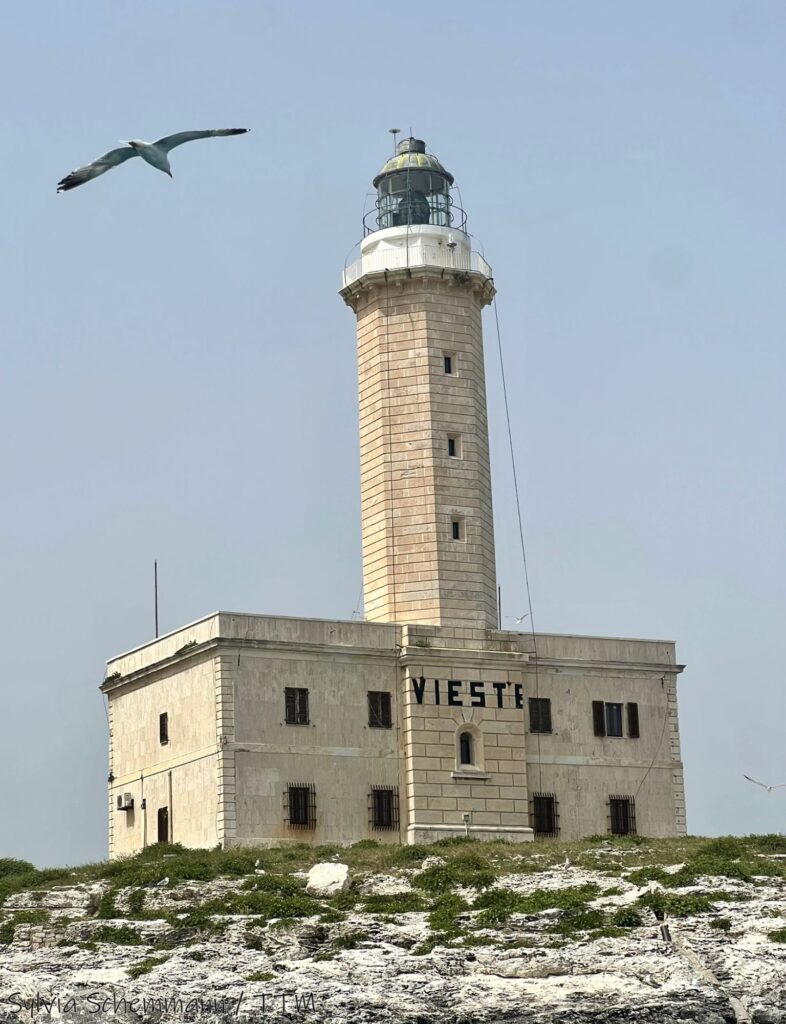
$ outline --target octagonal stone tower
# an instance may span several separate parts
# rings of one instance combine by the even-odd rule
[[[417,138],[403,139],[373,182],[377,192],[375,208],[366,220],[359,258],[345,269],[341,295],[356,313],[359,383],[362,525],[365,618],[371,621],[496,628],[498,619],[481,310],[495,295],[490,266],[472,250],[463,211],[452,202],[453,177]]]

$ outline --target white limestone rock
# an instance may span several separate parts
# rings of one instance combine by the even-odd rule
[[[313,866],[308,873],[307,879],[306,890],[310,895],[328,897],[347,890],[350,885],[349,867],[345,864],[328,862],[323,862]]]

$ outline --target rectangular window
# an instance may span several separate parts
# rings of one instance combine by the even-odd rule
[[[285,688],[285,720],[287,725],[309,725],[308,689],[300,688]]]
[[[541,794],[537,793],[532,796],[531,811],[531,826],[536,836],[557,838],[559,832],[558,819],[558,803],[554,794]]]
[[[619,737],[623,736],[623,730],[622,703],[612,703],[600,701],[592,701],[594,733],[597,736],[612,736]]]
[[[463,533],[461,520],[457,519],[453,519],[451,523],[452,539],[456,541],[463,539]]]
[[[315,787],[311,784],[289,784],[285,792],[285,819],[290,828],[300,828],[305,829],[314,828],[316,824],[316,814]]]
[[[623,796],[609,796],[609,828],[612,835],[636,835],[635,805],[633,797]]]
[[[159,734],[160,744],[163,745],[168,744],[169,740],[168,725],[168,713],[164,712],[159,715]]]
[[[443,356],[443,361],[444,373],[447,375],[453,375],[453,358],[452,354],[446,353]]]
[[[609,736],[617,736],[621,737],[623,735],[622,714],[622,703],[606,703],[605,707],[606,717],[606,734]]]
[[[369,714],[369,726],[375,728],[392,728],[391,694],[388,692],[372,692],[368,692]]]
[[[378,830],[395,830],[399,828],[399,807],[398,792],[395,787],[387,786],[372,786],[370,795],[371,827]]]
[[[170,839],[169,830],[169,812],[167,806],[158,809],[157,816],[157,841],[160,843],[168,843]]]
[[[530,732],[535,733],[552,733],[551,712],[551,702],[549,698],[529,698],[529,710]]]
[[[458,438],[454,436],[448,436],[447,442],[448,450],[448,457],[458,457],[459,453]]]
[[[630,738],[640,738],[638,706],[637,703],[630,702],[626,704],[627,712],[628,734]]]

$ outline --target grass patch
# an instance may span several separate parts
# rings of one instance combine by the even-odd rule
[[[167,957],[149,957],[130,967],[127,972],[130,979],[135,979],[151,972],[155,967],[160,966],[166,963],[168,959]]]
[[[473,851],[465,851],[443,864],[433,866],[412,878],[412,885],[433,894],[452,890],[457,886],[480,889],[490,887],[496,879],[496,872],[486,858]],[[443,840],[444,844],[453,840]],[[460,841],[466,844],[466,839]]]
[[[275,980],[276,976],[275,973],[262,971],[257,971],[245,976],[245,980],[248,982],[265,982]]]
[[[585,905],[580,904],[567,908],[562,912],[558,921],[548,927],[548,931],[562,935],[572,935],[578,932],[589,931],[597,931],[603,929],[607,925],[606,916],[602,910],[589,908]]]
[[[772,941],[779,943],[786,943],[786,928],[781,928],[768,933],[768,938]]]
[[[361,942],[368,941],[369,937],[367,932],[360,930],[352,930],[341,934],[335,937],[332,941],[331,945],[334,950],[351,950],[356,948]]]
[[[134,917],[143,915],[147,895],[146,890],[142,888],[138,888],[131,892],[128,898],[128,903],[129,915]]]
[[[362,904],[362,910],[369,913],[393,915],[406,913],[421,912],[427,909],[427,904],[419,893],[408,892],[400,894],[372,894],[365,897]]]
[[[533,915],[548,909],[569,909],[585,906],[589,900],[596,898],[600,891],[597,885],[591,883],[586,885],[570,887],[558,890],[538,889],[527,895],[519,894],[503,888],[492,888],[481,894],[475,902],[474,908],[482,910],[475,921],[476,926],[482,928],[493,928],[507,922],[513,913]]]
[[[714,908],[710,896],[704,893],[679,894],[675,893],[652,892],[638,898],[639,904],[652,910],[657,916],[662,915],[677,918],[685,918],[698,914],[711,912]],[[717,894],[711,898],[717,899]]]
[[[428,919],[431,929],[438,932],[455,933],[458,929],[457,919],[461,914],[467,912],[470,908],[468,903],[455,893],[443,893],[434,900]]]
[[[12,943],[16,926],[23,924],[40,925],[48,922],[50,916],[47,910],[27,910],[16,912],[9,918],[0,925],[0,944],[10,945]]]
[[[120,945],[143,945],[143,939],[137,931],[127,926],[121,926],[117,927],[109,926],[105,926],[96,929],[91,933],[93,942],[102,943],[108,943]]]
[[[709,927],[713,929],[725,932],[729,932],[731,928],[731,922],[729,918],[725,917],[719,917],[712,919],[709,923]]]
[[[643,919],[636,909],[632,907],[621,907],[611,915],[611,925],[623,929],[628,929],[641,926],[643,923]]]
[[[99,901],[96,916],[101,919],[112,919],[122,916],[118,911],[115,904],[116,894],[116,890],[110,890],[102,895]]]

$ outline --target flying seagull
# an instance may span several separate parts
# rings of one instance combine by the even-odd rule
[[[57,193],[63,192],[77,187],[134,157],[139,156],[152,166],[172,177],[168,154],[174,148],[190,141],[219,136],[228,136],[246,133],[250,129],[242,128],[233,128],[183,132],[161,138],[151,144],[140,140],[130,140],[121,147],[108,152],[89,164],[73,171],[62,179],[58,184]]]
[[[786,788],[786,783],[782,784],[769,785],[755,780],[748,776],[744,774],[744,778],[751,782],[764,788],[770,793],[773,789]]]

